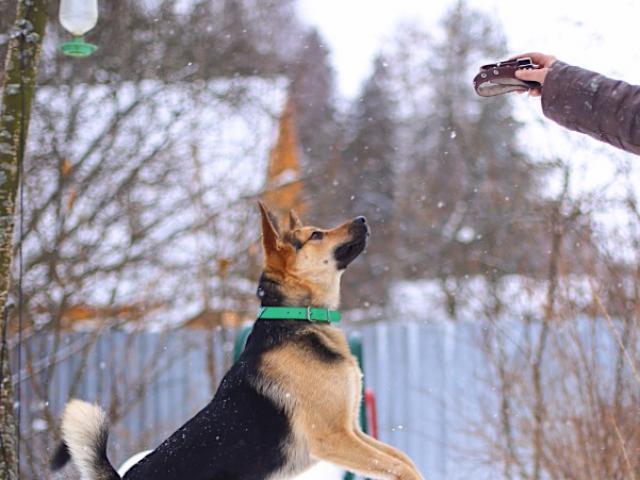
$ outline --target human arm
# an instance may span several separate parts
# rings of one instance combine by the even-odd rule
[[[532,95],[536,96],[541,94],[543,114],[568,129],[587,134],[599,140],[633,153],[640,154],[640,86],[609,78],[597,73],[558,61],[553,56],[536,53],[529,53],[520,56],[528,56],[542,68],[535,70],[521,70],[516,73],[517,79],[538,81],[543,85],[541,91],[531,91]]]

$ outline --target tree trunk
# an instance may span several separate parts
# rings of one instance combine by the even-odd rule
[[[22,162],[24,157],[24,147],[21,137],[26,139],[31,101],[34,92],[37,69],[47,17],[47,0],[19,0],[13,34],[7,50],[0,113],[0,312],[0,329],[2,336],[0,347],[0,478],[8,480],[17,479],[18,465],[17,439],[18,433],[13,406],[14,400],[8,349],[6,339],[8,328],[7,300],[10,282],[13,245],[15,202]]]

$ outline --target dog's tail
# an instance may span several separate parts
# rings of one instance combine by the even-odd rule
[[[70,459],[80,473],[82,480],[119,480],[120,477],[109,461],[106,454],[108,435],[108,422],[105,412],[97,406],[80,400],[71,400],[67,405],[63,414],[61,428],[63,441],[52,458],[51,465],[52,471],[62,468]]]

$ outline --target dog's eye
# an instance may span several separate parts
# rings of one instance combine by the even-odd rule
[[[314,231],[309,238],[309,240],[322,240],[324,235],[323,232],[318,231]]]

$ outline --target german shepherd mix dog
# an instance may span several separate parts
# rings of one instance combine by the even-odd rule
[[[226,375],[212,401],[157,448],[128,471],[124,480],[263,480],[288,479],[302,472],[319,460],[324,460],[371,478],[418,480],[422,477],[410,459],[401,452],[363,433],[358,424],[362,375],[355,359],[351,354],[344,334],[328,322],[272,318],[256,320],[243,353]],[[365,248],[369,231],[365,218],[358,217],[331,230],[302,225],[295,213],[290,212],[288,228],[280,228],[274,216],[260,203],[265,264],[258,288],[258,296],[263,307],[311,307],[336,310],[340,300],[340,279],[345,269]],[[65,409],[62,420],[62,443],[51,465],[55,470],[71,459],[85,480],[114,480],[120,478],[106,456],[108,429],[106,416],[98,406],[73,399]]]

